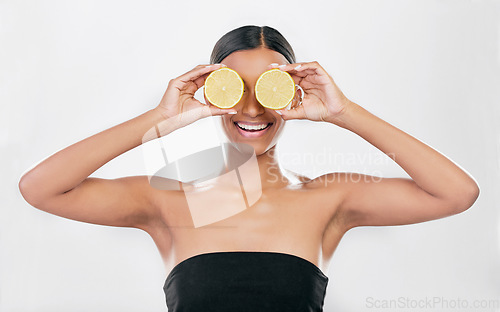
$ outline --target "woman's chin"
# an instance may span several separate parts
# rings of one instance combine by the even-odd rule
[[[268,142],[267,144],[263,142],[258,142],[239,141],[235,143],[243,144],[242,143],[252,147],[254,151],[256,156],[259,156],[266,153],[267,152],[272,148],[273,148],[275,144],[273,139],[273,142]]]

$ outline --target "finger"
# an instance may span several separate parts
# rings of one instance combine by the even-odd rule
[[[222,109],[217,107],[212,104],[208,103],[209,104],[204,104],[198,101],[197,101],[202,107],[203,105],[203,114],[206,116],[224,115],[229,114],[236,114],[237,110],[233,108],[226,109]]]
[[[269,64],[267,68],[269,69],[278,68],[279,66],[286,65],[286,63],[284,64],[272,63],[270,64]]]
[[[193,83],[187,83],[186,86],[186,91],[193,94],[204,85],[207,77],[208,77],[209,73],[207,73],[203,75],[191,82]]]
[[[216,115],[236,114],[238,112],[234,109],[221,109],[215,106],[210,104],[206,105],[195,99],[191,99],[193,100],[188,101],[184,107],[184,111],[181,113],[184,117],[186,119],[194,121],[203,118]]]
[[[303,62],[300,62],[302,63],[292,63],[279,65],[278,68],[284,71],[291,72],[297,72],[298,68],[299,69],[307,63]]]
[[[288,71],[290,75],[302,78],[300,81],[305,83],[307,81],[313,84],[328,84],[332,82],[332,79],[328,73],[320,66],[318,62],[314,61],[316,62],[303,63]],[[290,67],[288,65],[281,67],[283,71]],[[300,85],[307,88],[307,86],[300,84]]]
[[[290,74],[295,82],[295,84],[300,86],[305,92],[312,89],[318,88],[317,80],[315,79],[316,75],[310,75],[304,78]],[[298,91],[298,88],[295,90]]]
[[[292,69],[302,64],[302,63],[285,64],[271,63],[273,64],[269,64],[267,68],[270,69],[276,68],[277,69],[283,68],[285,66],[291,67]],[[302,73],[297,74],[297,72],[293,71],[289,72],[288,72],[291,76],[294,81],[295,84],[299,84],[300,82],[307,74],[300,74]]]
[[[293,69],[289,71],[288,71],[290,75],[294,75],[299,77],[304,78],[307,76],[312,75],[317,75],[322,73],[318,73],[318,71],[314,69],[296,69],[298,70]]]
[[[299,106],[299,107],[293,109],[287,110],[286,108],[284,109],[276,110],[277,113],[281,115],[281,116],[284,120],[299,119],[304,119],[305,117],[304,111],[303,107]]]
[[[319,63],[315,61],[311,62],[305,62],[301,63],[287,64],[279,66],[280,69],[286,71],[296,72],[296,73],[308,71],[306,72],[311,73],[326,73]]]
[[[300,85],[301,85],[302,80],[303,82],[304,77],[302,77],[293,73],[289,73],[295,84]]]
[[[303,70],[300,68],[298,69],[292,69],[288,71],[287,71],[291,76],[300,81],[308,77],[309,76],[320,76],[321,74],[317,72],[317,71],[313,69],[309,69]]]
[[[301,84],[301,83],[308,75],[312,75],[316,74],[316,71],[311,69],[305,70],[303,69],[306,63],[295,63],[291,64],[285,64],[277,66],[273,66],[284,71],[288,72],[296,84],[302,85]]]
[[[288,64],[284,66],[279,67],[281,70],[286,71],[291,75],[298,77],[305,79],[308,75],[309,76],[313,77],[313,80],[317,80],[323,82],[326,80],[322,78],[328,78],[329,76],[327,72],[320,66],[318,62],[314,61],[316,62],[303,63],[296,66],[292,67],[293,64]],[[315,78],[320,76],[321,78]]]
[[[180,89],[182,84],[183,85],[188,82],[193,81],[202,76],[210,72],[221,68],[227,66],[223,64],[213,64],[211,65],[199,65],[190,71],[180,76],[175,79],[174,80],[178,82],[178,86]]]
[[[216,106],[209,102],[205,103],[201,103],[201,102],[195,99],[196,104],[197,103],[205,108],[207,113],[214,115],[234,114],[238,113],[236,112],[238,111],[234,108],[229,108],[223,109]]]
[[[215,70],[227,66],[223,64],[216,64],[212,65],[200,65],[191,71],[177,78],[172,80],[176,89],[185,91],[191,94],[193,94],[200,88],[204,85],[206,79],[211,72]],[[184,81],[181,79],[186,79],[189,77],[193,78],[190,80]]]
[[[228,115],[237,114],[237,111],[233,109],[221,109],[216,107],[212,105],[210,105],[209,110],[210,108],[210,112],[213,116],[216,115]]]
[[[306,90],[317,87],[318,81],[322,81],[325,79],[322,79],[318,80],[318,76],[319,77],[323,78],[325,76],[321,76],[314,74],[309,74],[298,72],[300,73],[288,72],[294,81],[295,84],[300,86],[301,87],[305,90]]]

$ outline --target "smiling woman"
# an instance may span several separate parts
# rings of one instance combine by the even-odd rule
[[[325,274],[330,260],[343,235],[355,226],[411,224],[441,218],[462,212],[469,208],[479,195],[479,189],[473,178],[447,158],[427,145],[372,114],[347,98],[336,85],[333,79],[318,62],[297,63],[291,46],[279,32],[271,27],[243,26],[227,33],[216,43],[211,58],[212,65],[200,65],[171,81],[159,105],[141,115],[69,146],[46,159],[25,174],[18,183],[21,193],[28,203],[41,210],[70,219],[98,224],[142,229],[152,237],[169,271],[164,286],[168,311],[322,311],[328,280]],[[216,179],[204,183],[188,185],[178,180],[179,189],[160,190],[151,186],[146,175],[113,179],[89,178],[90,174],[117,156],[146,142],[144,135],[153,127],[161,137],[200,119],[216,115],[221,117],[222,126],[231,143],[241,152],[255,156],[256,166],[246,172],[232,175],[227,172]],[[411,178],[384,178],[353,173],[331,173],[312,179],[296,174],[282,175],[275,150],[286,120],[305,119],[317,122],[326,122],[355,133],[393,159]],[[195,92],[202,87],[210,73],[224,67],[232,68],[241,77],[245,87],[243,95],[235,105],[226,109],[217,108],[205,99],[207,106],[194,98]],[[257,99],[254,87],[260,76],[271,68],[286,72],[304,92],[300,106],[298,92],[294,96],[289,109],[276,110],[264,107]],[[196,196],[200,214],[213,215],[233,206],[241,191],[240,184],[252,181],[250,188],[259,188],[259,198],[240,212],[202,226],[195,226],[190,208],[192,196]],[[230,154],[226,163],[235,164]]]

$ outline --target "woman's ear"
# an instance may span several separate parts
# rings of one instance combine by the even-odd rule
[[[300,88],[296,85],[296,90],[294,98],[292,99],[292,103],[291,107],[294,108],[300,105],[301,104],[301,100],[303,96],[302,89]]]

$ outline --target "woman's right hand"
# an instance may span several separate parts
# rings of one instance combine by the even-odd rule
[[[190,71],[170,81],[166,91],[160,103],[155,109],[161,113],[165,120],[169,120],[169,124],[174,123],[176,128],[180,128],[192,123],[197,120],[210,116],[226,114],[237,111],[234,109],[221,109],[209,103],[204,104],[194,98],[195,92],[204,85],[206,79],[211,72],[225,66],[222,64],[216,64],[212,65],[199,65]]]

